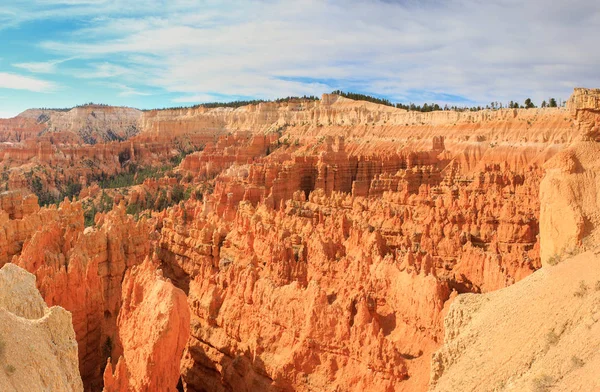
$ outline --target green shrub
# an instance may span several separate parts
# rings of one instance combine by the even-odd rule
[[[97,210],[94,204],[92,204],[89,208],[84,211],[84,223],[85,227],[89,227],[94,225],[95,221],[95,217],[97,212]]]

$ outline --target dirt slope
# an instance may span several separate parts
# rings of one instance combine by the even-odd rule
[[[433,355],[430,391],[596,391],[600,390],[600,298],[600,248],[576,256],[553,267],[545,267],[514,285],[498,291],[482,295],[468,294],[458,296],[451,306],[445,321],[445,345]]]

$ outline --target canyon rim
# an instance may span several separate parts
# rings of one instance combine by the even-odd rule
[[[185,0],[143,2],[35,0],[32,13],[21,0],[9,0],[0,13],[0,391],[180,391],[219,392],[600,391],[600,92],[597,71],[600,61],[587,41],[596,34],[600,6],[583,0],[571,6],[501,1],[493,5],[452,0],[444,5],[376,0],[223,3]],[[524,29],[519,36],[489,33]]]

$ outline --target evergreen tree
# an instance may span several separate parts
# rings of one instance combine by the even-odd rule
[[[535,106],[530,98],[527,98],[524,103],[525,104],[525,108],[529,109],[531,108],[535,108]]]

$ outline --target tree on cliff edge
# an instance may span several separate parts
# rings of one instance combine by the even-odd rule
[[[530,108],[534,108],[536,107],[533,103],[530,98],[527,98],[524,103],[525,103],[525,108],[530,109]]]

